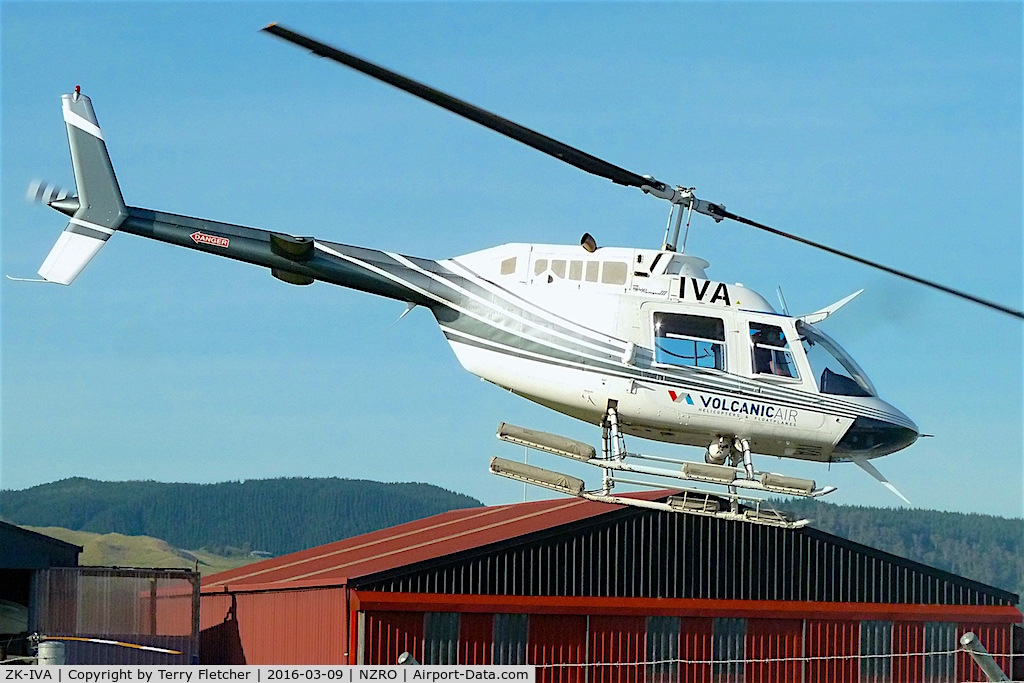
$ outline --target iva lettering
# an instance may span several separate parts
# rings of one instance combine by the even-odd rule
[[[721,300],[727,307],[731,305],[728,289],[725,283],[714,283],[708,280],[701,280],[692,277],[688,278],[682,277],[680,283],[680,298],[687,298],[687,290],[689,289],[693,298],[701,302],[706,301],[713,304]],[[717,284],[709,299],[708,294],[711,284]],[[689,288],[686,281],[689,280]]]

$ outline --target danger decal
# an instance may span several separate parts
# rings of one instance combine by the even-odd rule
[[[191,234],[190,236],[193,241],[198,244],[203,244],[225,248],[229,247],[229,239],[221,236],[206,234],[198,231]]]

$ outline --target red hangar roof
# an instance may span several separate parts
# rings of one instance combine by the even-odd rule
[[[469,550],[620,510],[625,506],[593,502],[575,498],[560,499],[456,510],[218,573],[204,578],[201,591],[206,594],[232,590],[259,591],[347,584],[348,580]],[[625,495],[646,500],[661,499],[675,492],[663,490]]]

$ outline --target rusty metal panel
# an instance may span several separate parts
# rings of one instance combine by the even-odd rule
[[[631,616],[590,616],[589,622],[588,662],[600,665],[589,667],[589,681],[597,683],[636,683],[644,680],[645,640],[647,620],[643,617]],[[678,627],[675,636],[678,641]]]
[[[528,657],[527,663],[539,666],[550,664],[567,665],[586,663],[587,633],[587,620],[586,616],[566,615],[542,615],[530,615],[527,653]],[[558,666],[537,669],[537,681],[545,683],[583,683],[586,679],[584,666]]]
[[[803,620],[751,619],[747,623],[747,658],[755,660],[772,659],[800,659],[803,654]],[[801,661],[783,661],[781,662],[751,663],[747,665],[746,678],[747,683],[800,683],[803,676]]]
[[[418,661],[423,661],[422,643],[424,614],[420,612],[381,612],[365,612],[365,627],[363,660],[364,664],[396,664],[399,655],[407,651]]]
[[[493,636],[493,627],[494,615],[477,613],[462,613],[460,623],[458,664],[487,665],[492,664]]]
[[[76,567],[40,570],[33,575],[31,600],[33,622],[29,628],[45,636],[58,637],[93,638],[174,650],[182,654],[155,652],[126,646],[68,640],[65,645],[67,664],[188,664],[198,662],[199,630],[199,576],[188,570],[165,570]]]
[[[894,622],[892,628],[892,681],[923,681],[925,655],[921,654],[924,650],[924,624],[920,622]]]
[[[857,683],[859,678],[858,657],[860,650],[860,623],[855,621],[831,621],[807,620],[805,624],[804,651],[808,660],[805,665],[807,683]],[[819,657],[838,657],[842,659],[813,659]]]
[[[680,619],[680,658],[683,662],[679,670],[679,680],[683,683],[709,683],[712,679],[712,667],[710,663],[714,656],[713,643],[713,628],[714,620],[710,618],[685,617]],[[689,663],[684,662],[709,662],[705,664]]]

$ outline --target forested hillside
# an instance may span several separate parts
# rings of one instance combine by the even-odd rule
[[[920,562],[1024,596],[1024,519],[912,509],[887,509],[837,505],[810,500],[790,500],[785,502],[773,501],[778,507],[810,520],[812,527],[903,557]]]
[[[150,481],[104,482],[75,477],[18,491],[0,491],[0,516],[16,524],[63,527],[74,530],[156,537],[180,548],[206,549],[221,553],[229,549],[258,550],[277,555],[303,549],[453,509],[480,506],[479,500],[422,483],[389,483],[331,478],[290,478],[204,484],[165,483]]]
[[[254,550],[283,554],[449,510],[481,505],[478,500],[425,484],[390,484],[359,480],[327,479],[277,479],[211,484],[176,484],[153,482],[103,482],[76,477],[19,491],[0,491],[0,516],[14,523],[36,526],[58,526],[75,530],[155,537],[179,548],[206,549],[216,553],[233,555]],[[775,501],[776,506],[812,520],[812,527],[1022,595],[1024,591],[1024,519],[920,510],[871,508],[836,505],[807,500]]]

